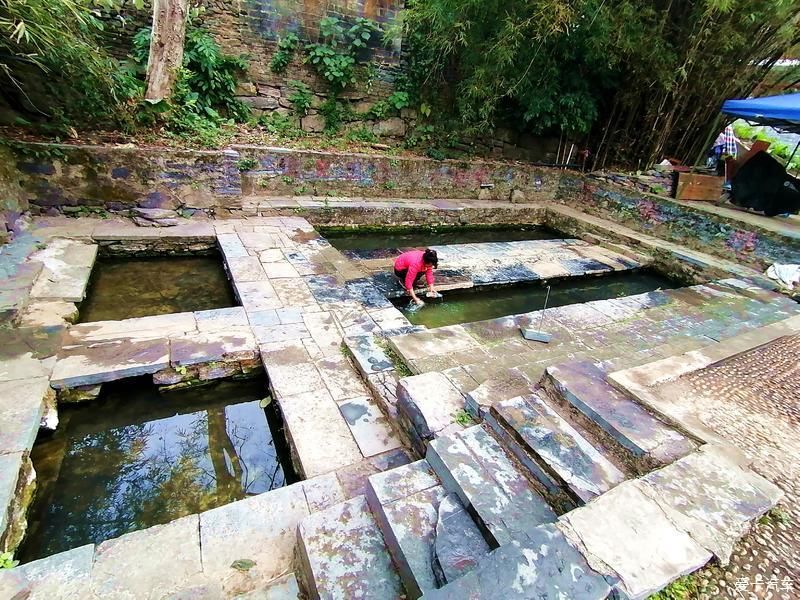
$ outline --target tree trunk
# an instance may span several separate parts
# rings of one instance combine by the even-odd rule
[[[185,32],[189,0],[153,0],[153,24],[146,78],[147,88],[145,99],[157,101],[167,98],[171,95],[175,81],[177,69],[182,66]]]

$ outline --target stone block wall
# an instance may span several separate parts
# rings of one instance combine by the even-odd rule
[[[30,209],[23,193],[20,183],[20,174],[16,167],[14,156],[10,149],[0,146],[0,244],[4,243],[12,237],[16,227],[16,223],[21,214]]]
[[[732,260],[736,260],[745,265],[762,270],[774,263],[800,264],[800,239],[786,237],[765,229],[750,227],[746,228],[742,222],[695,208],[676,203],[669,198],[617,186],[613,184],[571,174],[563,177],[556,197],[558,201],[588,213],[602,217],[644,233],[694,249]]]
[[[140,148],[30,144],[41,158],[31,158],[34,152],[27,152],[11,159],[20,187],[19,199],[35,214],[84,214],[88,212],[129,212],[136,208],[178,210],[184,216],[204,216],[211,213],[223,214],[241,209],[243,197],[250,195],[298,195],[427,198],[483,198],[508,201],[515,189],[527,201],[545,201],[554,198],[563,171],[495,161],[440,161],[424,158],[397,158],[375,155],[307,151],[255,146],[234,146],[224,151],[192,151],[157,148]]]
[[[328,87],[302,62],[302,51],[298,50],[295,57],[284,73],[276,74],[270,70],[270,63],[280,37],[290,32],[297,34],[303,43],[318,40],[320,19],[332,15],[347,23],[358,17],[369,18],[387,29],[393,25],[402,6],[401,0],[204,0],[199,3],[204,9],[201,20],[226,54],[246,54],[249,58],[249,68],[240,88],[241,97],[252,98],[251,104],[270,104],[268,98],[274,98],[274,90],[279,90],[292,80],[304,81],[316,91],[325,93]],[[135,32],[151,23],[151,9],[149,1],[142,10],[136,10],[130,0],[123,0],[120,12],[106,16],[105,42],[114,55],[122,60],[130,51]],[[399,65],[401,41],[398,37],[390,47],[377,43],[362,57],[373,64],[372,78],[356,86],[360,94],[384,99],[391,92],[394,74]]]

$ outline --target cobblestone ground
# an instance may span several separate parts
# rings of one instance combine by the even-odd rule
[[[728,566],[710,565],[699,572],[701,599],[722,598],[764,598],[794,600],[800,596],[800,336],[790,336],[682,378],[662,391],[693,411],[706,425],[737,446],[753,460],[753,469],[783,489],[786,495],[779,508],[781,514],[773,513],[756,525],[751,533],[739,543]]]

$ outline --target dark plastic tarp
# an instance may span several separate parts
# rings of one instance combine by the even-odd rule
[[[744,119],[748,121],[800,134],[800,92],[782,95],[738,100],[728,100],[723,103],[722,112],[726,114]]]

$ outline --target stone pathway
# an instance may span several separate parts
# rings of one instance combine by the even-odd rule
[[[800,587],[800,508],[800,430],[797,400],[800,396],[800,335],[792,335],[687,375],[676,381],[663,384],[653,392],[666,400],[660,406],[683,419],[697,419],[706,427],[744,452],[754,470],[775,483],[785,493],[780,516],[759,521],[752,533],[734,547],[728,566],[711,566],[698,574],[703,598],[797,598]]]

